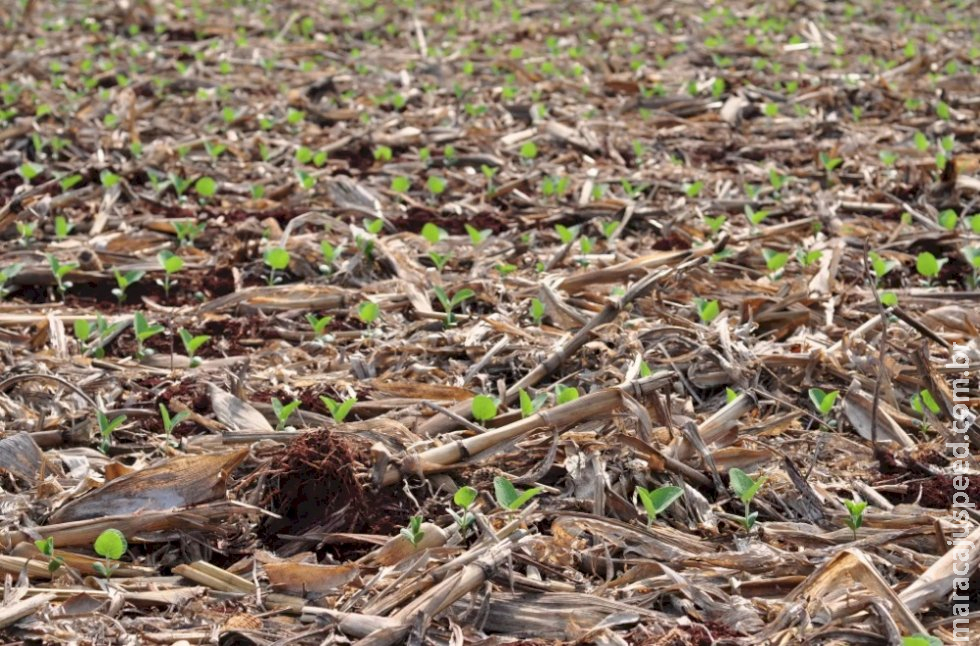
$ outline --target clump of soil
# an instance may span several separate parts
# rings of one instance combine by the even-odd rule
[[[268,546],[276,550],[288,542],[281,535],[299,536],[307,532],[316,534],[337,533],[362,533],[392,535],[407,522],[414,512],[396,490],[389,488],[378,491],[371,491],[367,483],[368,445],[350,436],[323,429],[301,435],[288,446],[269,474],[273,493],[262,505],[282,517],[268,519],[259,528],[259,537]]]

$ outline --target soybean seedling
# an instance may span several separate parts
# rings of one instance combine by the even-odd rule
[[[0,299],[5,298],[12,290],[6,286],[8,282],[12,280],[23,268],[23,263],[15,263],[0,270]]]
[[[289,403],[285,404],[277,398],[273,398],[271,402],[274,414],[277,420],[277,425],[275,430],[279,431],[283,429],[287,421],[294,411],[300,406],[301,402],[295,400]]]
[[[844,504],[848,511],[849,515],[845,522],[852,531],[855,541],[857,538],[857,531],[863,524],[863,515],[868,503],[863,501],[843,500]]]
[[[474,418],[479,422],[484,423],[494,418],[497,414],[499,401],[495,398],[485,395],[478,395],[473,398],[471,405],[471,411]]]
[[[37,539],[34,543],[40,553],[50,559],[47,566],[49,573],[53,574],[65,564],[64,558],[54,555],[54,537],[50,536],[45,539]]]
[[[357,314],[359,319],[366,325],[370,326],[376,321],[379,315],[380,311],[378,304],[371,301],[365,301],[359,304]]]
[[[200,365],[202,361],[200,357],[194,356],[199,348],[211,338],[210,335],[194,335],[184,328],[180,328],[179,334],[190,361],[190,367],[196,367]]]
[[[101,439],[100,446],[100,452],[107,453],[111,443],[111,435],[126,419],[126,415],[119,415],[110,420],[103,411],[97,409],[97,422],[99,427]]]
[[[683,491],[680,487],[672,486],[664,486],[651,491],[643,487],[637,486],[636,490],[645,510],[649,525],[653,522],[659,514],[665,511],[674,502],[683,495]]]
[[[720,314],[720,306],[718,300],[709,300],[701,298],[696,298],[695,301],[696,306],[699,317],[702,323],[709,324]]]
[[[919,393],[913,394],[910,398],[910,404],[913,410],[922,417],[919,423],[921,430],[926,430],[928,426],[926,418],[926,410],[933,415],[937,415],[941,412],[941,408],[928,389],[922,389]]]
[[[561,405],[579,399],[580,394],[577,388],[566,386],[562,384],[556,384],[556,404]]]
[[[455,505],[461,508],[462,513],[456,513],[451,507],[448,511],[456,523],[461,535],[466,533],[469,526],[475,521],[475,517],[470,511],[478,496],[478,491],[474,488],[470,486],[464,486],[457,490],[453,497],[453,501]]]
[[[281,247],[272,247],[267,249],[264,255],[264,262],[270,269],[270,273],[267,282],[271,286],[277,282],[276,271],[283,271],[288,267],[290,260],[290,255],[288,251]]]
[[[829,415],[839,395],[839,391],[835,390],[827,392],[819,388],[811,388],[808,392],[809,397],[816,409],[825,420]],[[827,426],[834,426],[833,420],[829,420],[825,422]]]
[[[492,235],[492,229],[485,229],[479,230],[469,224],[465,224],[464,226],[473,246],[476,247],[483,243],[488,238]]]
[[[545,307],[541,300],[532,297],[530,307],[530,313],[533,321],[536,326],[540,326],[545,314]]]
[[[171,415],[165,404],[161,403],[159,405],[163,427],[168,441],[171,441],[173,430],[184,421],[189,418],[190,414],[188,411],[181,411],[173,415]]]
[[[192,220],[186,220],[182,221],[173,221],[173,228],[178,238],[180,246],[193,246],[195,239],[201,235],[205,230],[206,226],[203,222],[199,223]]]
[[[83,355],[93,355],[99,358],[104,357],[103,341],[126,324],[121,321],[110,326],[101,314],[97,314],[94,329],[91,322],[85,319],[76,319],[73,325],[73,331]]]
[[[112,294],[116,296],[119,302],[122,303],[126,300],[126,290],[131,286],[143,278],[146,272],[138,270],[133,270],[123,274],[117,270],[113,270],[117,283],[117,288],[112,289]]]
[[[768,478],[764,476],[754,480],[743,471],[737,468],[733,468],[729,470],[730,487],[735,494],[740,498],[744,506],[744,516],[740,521],[747,532],[751,531],[757,520],[758,512],[750,512],[751,502]]]
[[[546,403],[548,395],[547,392],[539,392],[533,399],[524,389],[520,389],[519,394],[519,399],[522,417],[526,418],[536,413]]]
[[[445,327],[452,327],[457,323],[452,311],[464,301],[475,296],[475,292],[471,289],[465,288],[458,291],[450,298],[441,286],[435,286],[433,289],[436,296],[443,308],[446,315],[444,323]]]
[[[333,316],[328,315],[321,317],[319,317],[312,313],[308,313],[304,316],[310,325],[313,331],[316,342],[323,343],[325,340],[326,334],[325,334],[327,326],[333,321]]]
[[[916,269],[919,274],[927,279],[929,284],[938,276],[942,268],[948,261],[946,258],[938,259],[931,253],[927,251],[918,254],[916,261]]]
[[[542,489],[539,487],[535,487],[522,492],[517,490],[511,482],[506,478],[502,476],[496,476],[493,482],[496,501],[501,508],[506,510],[515,511],[519,509],[533,498],[541,493]]]
[[[123,533],[116,529],[111,528],[104,531],[98,536],[93,545],[93,549],[97,554],[105,559],[105,563],[97,562],[93,563],[93,568],[108,580],[111,576],[118,566],[111,564],[113,560],[118,561],[125,553],[128,547],[127,541]]]
[[[163,250],[157,256],[158,262],[165,273],[164,279],[156,281],[158,285],[162,286],[165,292],[165,296],[169,298],[170,289],[177,281],[172,276],[181,270],[184,266],[184,262],[183,258],[168,250]]]
[[[321,252],[324,262],[319,267],[320,273],[329,273],[333,271],[333,266],[339,253],[337,248],[327,240],[323,240],[321,243]]]
[[[425,532],[421,530],[421,526],[423,519],[419,514],[411,518],[407,526],[400,530],[400,535],[415,547],[418,547],[424,537]]]
[[[335,422],[342,423],[348,415],[357,401],[356,397],[347,398],[340,402],[326,396],[320,396],[321,401],[330,413]]]
[[[141,359],[151,352],[144,347],[144,343],[150,338],[164,331],[164,327],[159,324],[150,324],[141,312],[135,312],[133,322],[134,332],[137,343],[137,349],[136,358]]]
[[[64,280],[65,276],[72,271],[78,268],[79,264],[75,262],[68,262],[62,263],[52,254],[47,254],[47,259],[56,282],[57,288],[60,293],[64,294],[66,290],[72,286],[72,283]]]

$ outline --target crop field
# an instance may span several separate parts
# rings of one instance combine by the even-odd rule
[[[421,645],[931,646],[980,642],[980,468],[980,341],[980,7],[975,3],[793,0],[710,2],[259,0],[10,0],[0,3],[0,566],[0,642],[22,644]]]

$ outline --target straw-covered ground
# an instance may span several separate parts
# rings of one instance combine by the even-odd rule
[[[68,2],[13,0],[0,5],[0,565],[5,574],[0,626],[7,641],[32,643],[411,644],[900,644],[926,646],[972,631],[977,644],[980,473],[975,465],[980,269],[980,11],[972,2],[537,2],[293,1],[223,0]]]

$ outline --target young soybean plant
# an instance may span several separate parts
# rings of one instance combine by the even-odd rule
[[[506,510],[515,511],[517,510],[543,491],[540,487],[535,487],[522,492],[518,491],[508,479],[502,476],[498,476],[494,478],[494,489],[496,501],[500,507]]]
[[[97,410],[97,420],[100,432],[101,439],[100,446],[100,451],[107,454],[110,445],[112,433],[126,420],[126,415],[115,416],[111,421],[103,411]]]
[[[637,486],[636,490],[646,512],[648,520],[648,525],[652,523],[660,513],[664,512],[669,506],[683,495],[683,491],[680,487],[672,486],[664,486],[652,491],[643,487]]]
[[[448,510],[456,523],[461,535],[465,535],[466,531],[475,520],[475,516],[470,511],[478,496],[478,491],[474,488],[470,486],[464,486],[457,490],[453,498],[454,504],[461,508],[462,513],[458,513],[451,509]]]
[[[743,503],[745,512],[743,519],[740,520],[747,533],[750,531],[755,524],[758,516],[758,512],[750,512],[751,502],[768,478],[764,476],[754,480],[743,471],[737,468],[733,468],[729,470],[730,487]]]
[[[112,528],[104,531],[98,536],[93,545],[93,549],[97,554],[105,559],[105,563],[97,562],[93,563],[93,568],[108,580],[119,565],[112,565],[111,561],[115,560],[118,561],[125,553],[128,547],[127,541],[123,533],[116,529]]]
[[[471,289],[467,288],[462,289],[457,292],[450,298],[441,286],[435,286],[433,289],[446,314],[444,324],[447,328],[452,327],[456,324],[456,320],[453,314],[453,310],[464,301],[475,296],[475,292]]]
[[[277,420],[276,432],[282,430],[292,413],[300,406],[301,402],[299,401],[293,401],[287,404],[285,404],[277,398],[273,398],[271,402],[272,408]]]
[[[832,409],[839,395],[839,391],[833,390],[828,392],[818,388],[811,388],[808,392],[809,398],[822,417],[826,420]],[[835,421],[827,419],[826,426],[833,426]]]
[[[855,541],[857,538],[857,531],[863,524],[863,515],[868,503],[863,501],[845,500],[843,502],[848,511],[849,517],[845,520],[846,524],[852,531]]]
[[[400,535],[410,542],[413,546],[417,547],[424,537],[425,532],[421,530],[421,525],[423,521],[423,516],[417,515],[411,518],[407,527],[400,529]]]
[[[482,423],[492,420],[497,414],[499,401],[495,398],[485,395],[476,395],[472,401],[471,409],[474,419]]]
[[[356,397],[347,398],[340,402],[326,396],[320,396],[321,401],[330,413],[335,422],[342,423],[350,412],[353,406],[357,401]]]

